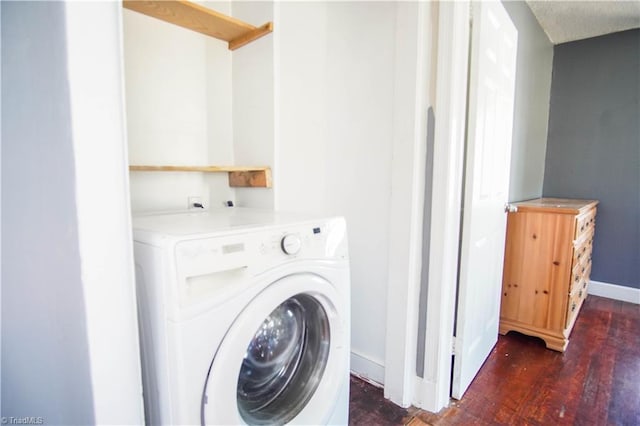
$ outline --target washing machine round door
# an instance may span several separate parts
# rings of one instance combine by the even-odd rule
[[[244,421],[249,424],[284,424],[293,419],[305,406],[317,388],[327,363],[330,341],[329,320],[321,303],[309,294],[298,294],[287,299],[269,314],[258,328],[253,338],[247,347],[238,378],[237,393],[237,401],[239,412]]]
[[[348,378],[348,344],[340,312],[338,295],[328,281],[312,274],[299,274],[281,279],[268,287],[246,307],[230,329],[212,362],[203,399],[203,424],[236,423],[242,422],[250,425],[297,423],[321,424],[332,411],[332,404],[340,388]]]

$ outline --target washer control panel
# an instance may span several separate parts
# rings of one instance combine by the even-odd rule
[[[251,232],[232,233],[210,238],[181,241],[176,246],[176,255],[178,259],[178,273],[182,276],[193,276],[245,269],[250,273],[258,273],[281,263],[287,259],[348,259],[346,235],[346,226],[343,219],[336,218],[314,223],[305,223],[259,230]]]

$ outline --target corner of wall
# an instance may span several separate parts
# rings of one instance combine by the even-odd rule
[[[277,102],[275,88],[276,80],[274,35],[270,34],[233,52],[232,57],[232,115],[233,153],[236,164],[256,166],[268,166],[274,168],[275,158],[276,106]],[[233,2],[231,11],[233,15],[257,26],[274,19],[275,7],[273,2]],[[238,207],[274,208],[274,188],[238,188],[235,192]],[[274,186],[277,185],[277,171],[275,171]]]
[[[518,201],[535,198],[542,196],[544,179],[548,130],[553,57],[553,46],[526,3],[503,1],[502,3],[518,31],[518,50],[516,84],[516,97],[514,109],[513,133],[513,142],[511,156],[511,170],[509,192],[509,201]]]

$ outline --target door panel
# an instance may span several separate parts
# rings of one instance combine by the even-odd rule
[[[504,206],[508,200],[508,193],[517,43],[517,32],[510,19],[500,2],[474,2],[472,11],[473,21],[472,34],[465,180],[458,302],[452,394],[454,398],[461,398],[497,341],[500,307],[500,300],[506,221]]]

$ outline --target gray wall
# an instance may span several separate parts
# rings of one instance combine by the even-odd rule
[[[545,196],[597,199],[601,202],[598,211],[591,278],[596,281],[640,288],[640,113],[639,105],[640,90],[640,29],[618,33],[555,46],[548,141],[543,192]]]
[[[1,6],[2,111],[2,319],[1,324],[2,416],[24,417],[31,416],[42,417],[46,424],[92,424],[94,419],[85,312],[83,298],[77,230],[74,164],[66,63],[64,2],[8,2],[2,1]]]
[[[524,1],[504,1],[503,5],[518,31],[518,48],[514,112],[509,201],[519,201],[542,196],[547,138],[547,131],[553,55],[553,46]]]

